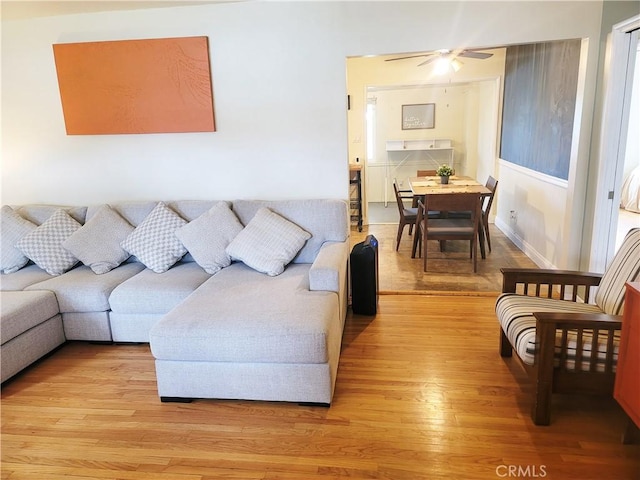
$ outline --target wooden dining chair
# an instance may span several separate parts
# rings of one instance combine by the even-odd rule
[[[491,208],[497,188],[498,182],[493,176],[489,176],[485,185],[489,189],[491,193],[488,195],[483,196],[483,202],[481,212],[482,230],[486,239],[486,244],[488,248],[489,252],[491,252],[491,243],[489,229],[489,216]]]
[[[489,217],[496,190],[497,190],[498,181],[494,177],[489,176],[485,184],[485,186],[491,193],[482,195],[481,204],[481,213],[479,229],[478,233],[480,242],[482,258],[485,258],[485,251],[484,247],[486,238],[486,244],[488,247],[489,252],[491,252],[491,245],[489,227]],[[470,218],[470,212],[462,211],[464,212],[451,212],[447,215],[451,218]]]
[[[425,196],[424,202],[419,199],[416,223],[417,227],[416,235],[420,235],[420,239],[417,243],[420,253],[423,257],[423,271],[427,272],[427,241],[432,240],[439,240],[440,242],[448,240],[465,240],[470,242],[470,257],[473,262],[474,273],[477,272],[477,260],[478,232],[480,217],[481,195],[473,193],[459,194],[438,194]],[[424,212],[437,211],[443,212],[454,211],[470,211],[470,218],[431,218]]]
[[[400,217],[397,235],[396,251],[398,250],[404,229],[406,225],[409,225],[409,235],[412,234],[417,218],[417,208],[407,208],[404,203],[405,198],[411,199],[413,196],[406,196],[403,191],[399,189],[395,180],[393,182],[393,186]]]

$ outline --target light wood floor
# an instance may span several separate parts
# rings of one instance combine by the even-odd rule
[[[493,310],[495,297],[489,294],[477,296],[444,295],[381,295],[377,317],[348,315],[335,395],[331,408],[264,402],[198,400],[191,404],[162,404],[157,397],[153,359],[147,345],[100,345],[72,342],[2,387],[2,479],[47,480],[69,479],[192,480],[234,479],[327,480],[342,478],[400,480],[532,478],[637,480],[640,476],[640,445],[622,445],[620,440],[626,419],[613,398],[555,396],[551,426],[535,427],[529,417],[531,387],[516,362],[499,358],[497,326]]]
[[[445,253],[440,252],[438,242],[429,242],[428,251],[428,272],[423,272],[423,262],[421,258],[411,258],[413,236],[409,234],[409,226],[405,227],[399,250],[395,250],[398,224],[378,224],[364,227],[362,232],[358,232],[356,228],[351,229],[351,244],[363,241],[368,234],[374,235],[379,243],[379,287],[382,292],[412,291],[417,292],[489,292],[493,293],[501,291],[502,283],[500,268],[507,267],[527,267],[536,268],[536,264],[520,250],[494,225],[490,223],[490,232],[492,244],[492,252],[487,251],[486,260],[478,259],[477,273],[473,273],[473,266],[469,256],[468,242],[458,241],[448,241]]]

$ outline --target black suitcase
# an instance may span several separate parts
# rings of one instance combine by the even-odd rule
[[[364,241],[359,243],[354,246],[350,255],[352,295],[352,309],[354,314],[371,315],[375,315],[377,310],[378,296],[378,240],[372,235],[368,235]]]

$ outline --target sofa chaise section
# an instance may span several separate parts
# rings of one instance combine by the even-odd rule
[[[337,293],[326,291],[310,291],[309,286],[309,264],[290,265],[279,277],[268,277],[238,262],[213,276],[178,306],[166,315],[150,330],[151,351],[155,357],[159,396],[165,400],[180,398],[213,398],[271,400],[330,404],[336,377],[344,319],[340,315],[339,297]]]

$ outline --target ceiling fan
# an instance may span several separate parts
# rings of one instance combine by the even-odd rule
[[[426,65],[438,60],[445,60],[452,63],[461,57],[465,58],[484,59],[490,58],[494,54],[480,51],[473,49],[461,49],[453,51],[451,50],[444,49],[420,54],[387,59],[384,61],[394,61],[414,58],[427,57],[425,61],[421,62],[418,66]],[[457,62],[461,65],[461,62]]]

